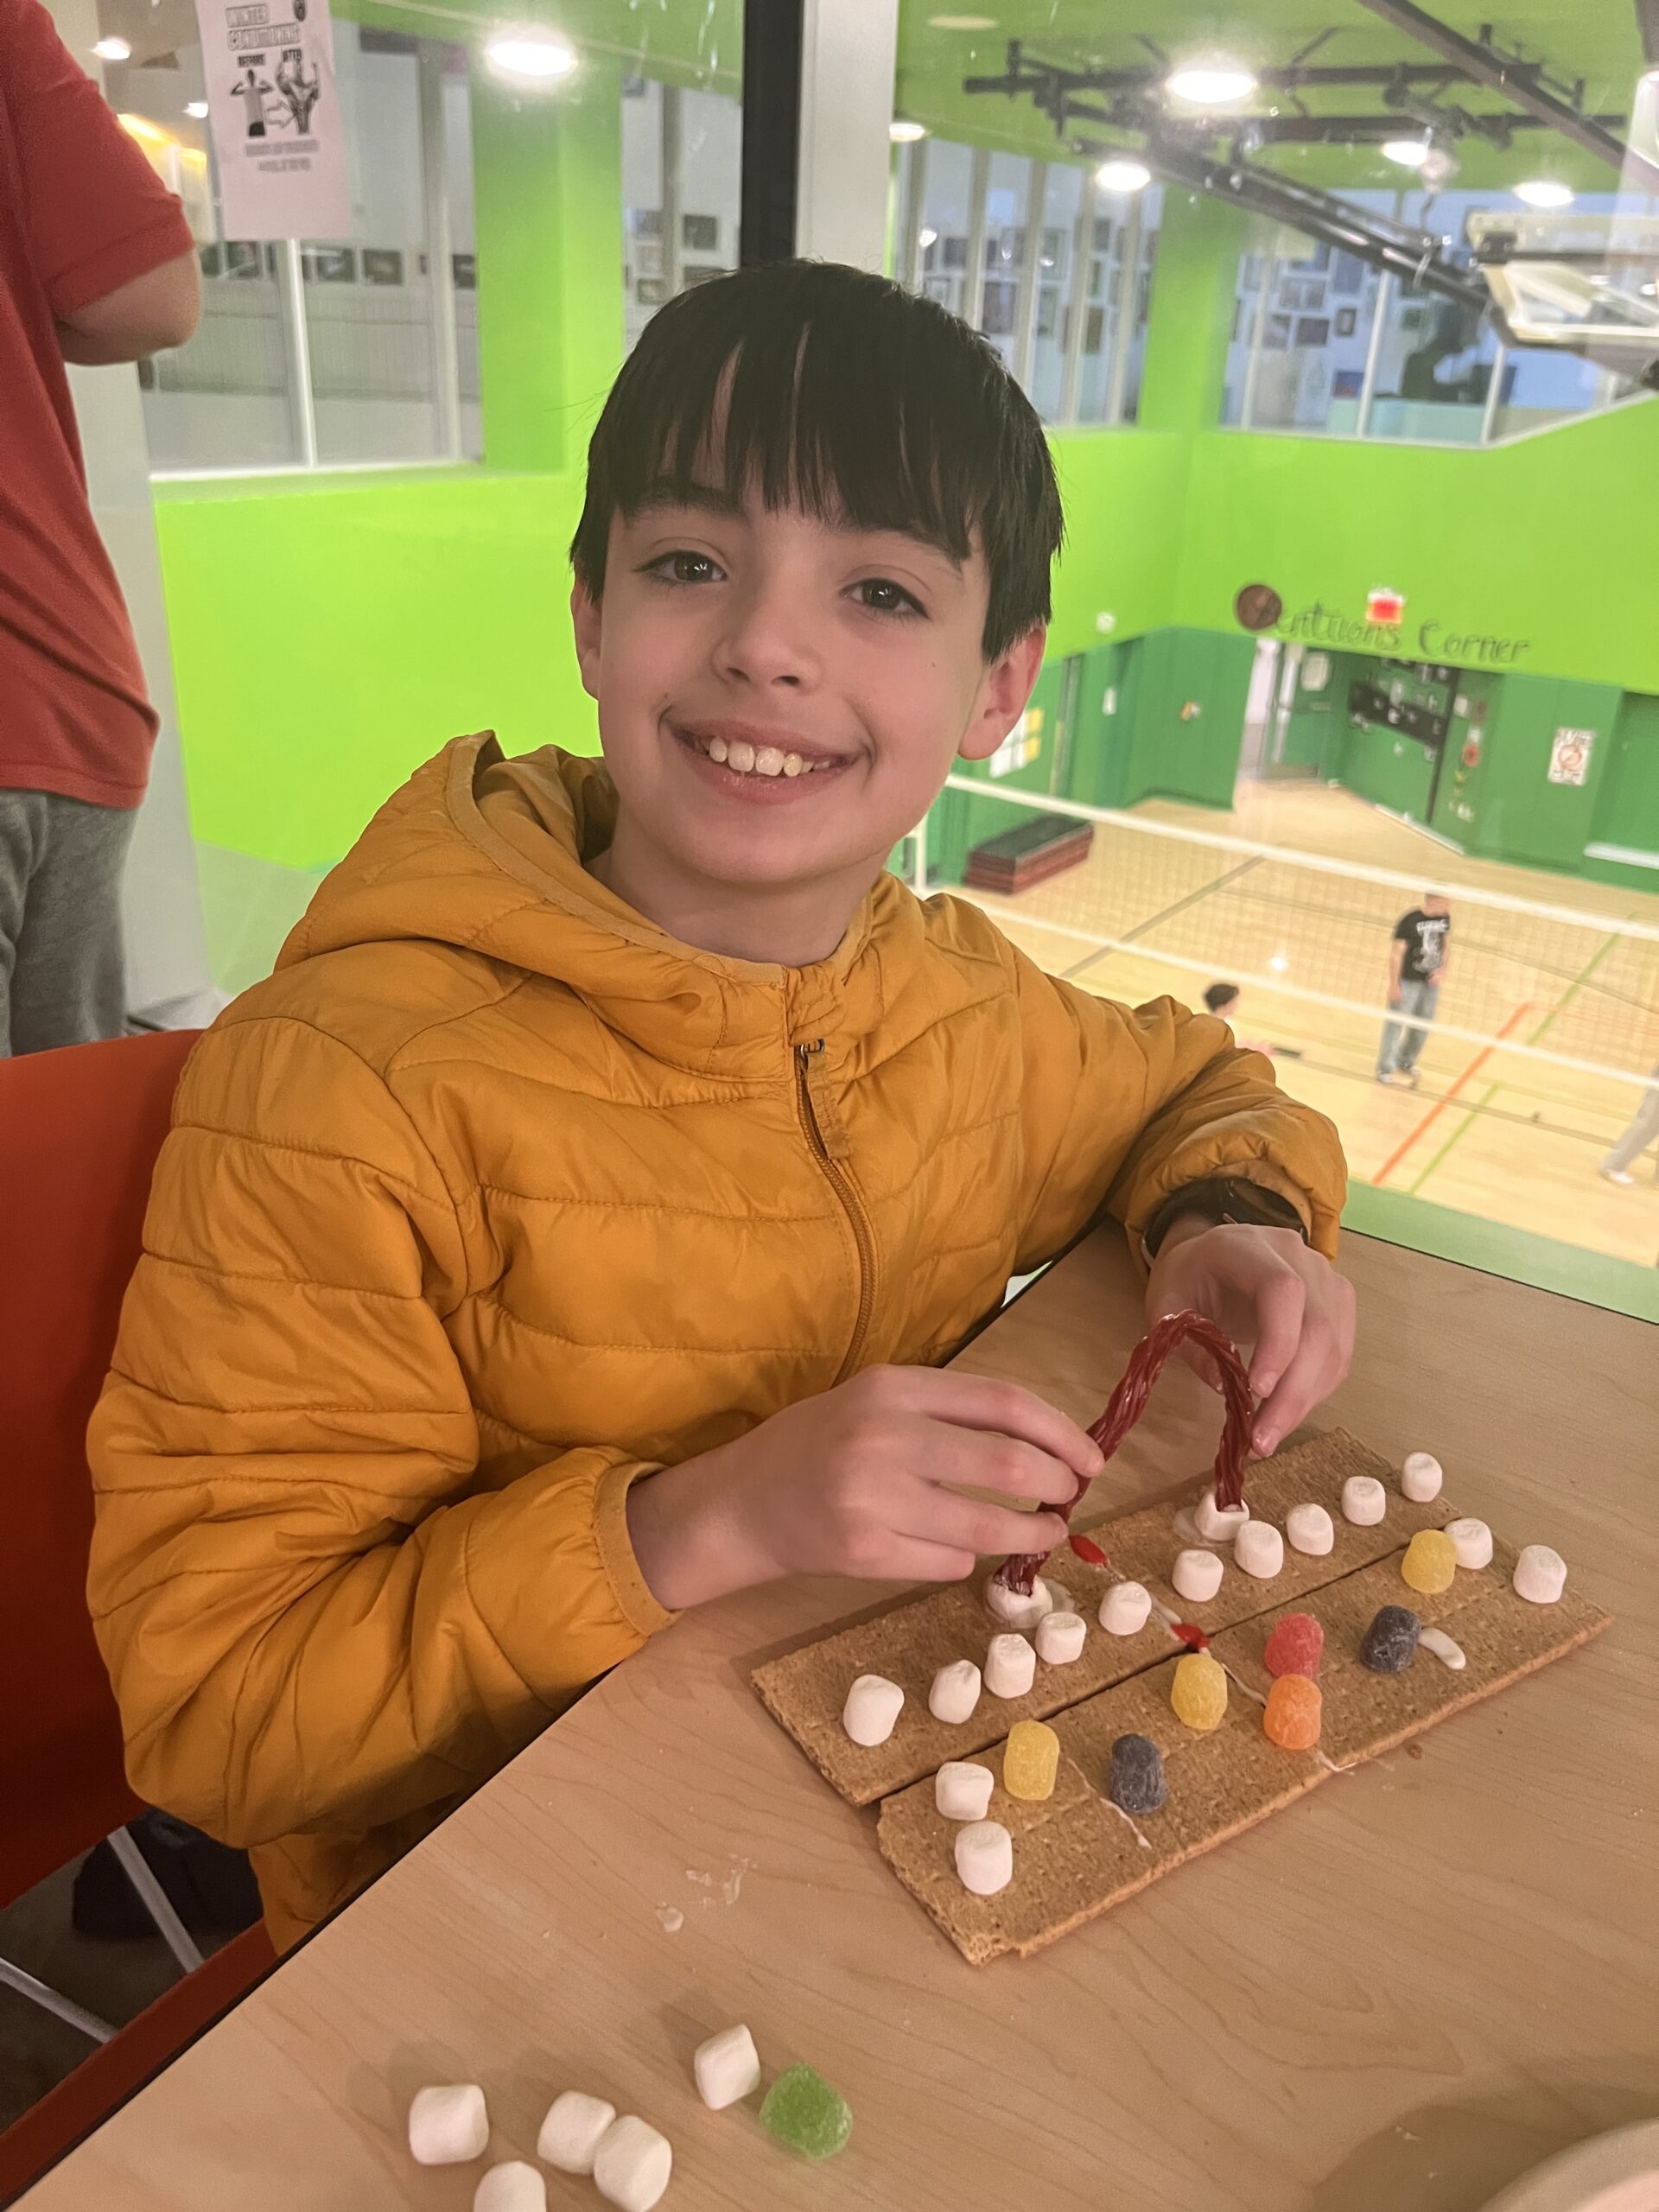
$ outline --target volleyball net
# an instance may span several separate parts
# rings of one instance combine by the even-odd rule
[[[1423,873],[1363,865],[953,776],[929,819],[907,842],[903,870],[912,885],[957,891],[984,906],[1043,966],[1117,996],[1151,996],[1164,989],[1197,1004],[1207,983],[1225,980],[1248,991],[1247,1033],[1273,1014],[1307,1038],[1356,1038],[1362,1027],[1402,1018],[1387,1006],[1390,943],[1396,921],[1432,891],[1452,901],[1451,951],[1433,1026],[1434,1034],[1573,1076],[1615,1080],[1631,1106],[1659,1061],[1659,923],[1525,899],[1460,880],[1427,840]],[[1038,823],[1089,824],[1093,840],[1084,861],[1011,892],[984,887],[999,872],[986,855],[1026,842],[1040,855]],[[1608,906],[1641,900],[1610,891]]]

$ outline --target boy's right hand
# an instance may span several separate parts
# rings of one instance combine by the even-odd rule
[[[1104,1465],[1100,1450],[1074,1422],[1032,1393],[1010,1383],[925,1368],[874,1368],[829,1392],[787,1408],[733,1443],[633,1484],[627,1499],[629,1530],[642,1574],[662,1605],[675,1611],[793,1573],[838,1573],[870,1580],[963,1580],[981,1556],[1052,1549],[1066,1534],[1060,1516],[963,1498],[956,1491],[966,1487],[1061,1507]]]

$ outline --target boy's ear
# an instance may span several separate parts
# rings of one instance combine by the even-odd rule
[[[1046,640],[1046,626],[1039,624],[1014,641],[988,668],[978,693],[969,724],[957,748],[958,757],[973,761],[990,757],[1013,729],[1024,711],[1041,668]]]
[[[570,603],[575,647],[582,683],[588,695],[597,699],[599,693],[599,673],[602,624],[602,605],[590,595],[584,584],[578,581],[573,587]]]

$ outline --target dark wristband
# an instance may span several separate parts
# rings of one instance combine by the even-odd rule
[[[1306,1242],[1305,1225],[1294,1205],[1280,1193],[1243,1177],[1216,1177],[1187,1185],[1170,1194],[1154,1212],[1143,1233],[1143,1249],[1148,1259],[1155,1256],[1171,1226],[1181,1216],[1196,1215],[1211,1225],[1237,1224],[1292,1229]]]

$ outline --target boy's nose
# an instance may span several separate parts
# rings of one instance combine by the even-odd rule
[[[756,595],[734,612],[735,618],[721,639],[717,650],[722,674],[733,680],[793,690],[810,688],[817,680],[819,662],[801,621],[776,594]]]

